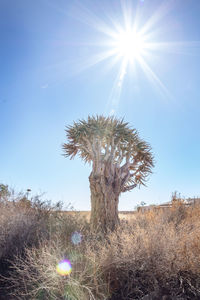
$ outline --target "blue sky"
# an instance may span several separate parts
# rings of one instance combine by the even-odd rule
[[[163,0],[125,1],[111,0],[72,1],[41,0],[37,1],[25,0],[0,0],[0,39],[1,43],[0,56],[1,75],[0,88],[0,182],[7,184],[19,191],[31,188],[33,194],[45,192],[45,197],[55,202],[62,200],[65,204],[72,203],[77,210],[90,210],[90,194],[88,177],[91,169],[77,158],[72,161],[63,157],[61,146],[65,139],[65,126],[76,120],[95,114],[108,114],[112,111],[118,117],[122,117],[139,131],[141,137],[148,141],[152,146],[156,162],[154,172],[149,179],[147,186],[124,194],[120,198],[119,210],[131,210],[142,201],[149,203],[160,203],[170,200],[171,193],[176,190],[186,197],[199,196],[200,166],[200,126],[199,122],[200,108],[199,76],[200,72],[200,0]],[[149,41],[158,45],[143,58],[150,68],[146,72],[136,59],[134,66],[128,64],[120,91],[117,82],[117,75],[120,71],[121,60],[113,57],[101,60],[109,45],[108,29],[116,30],[116,26],[124,27],[124,14],[128,13],[132,21],[136,20],[138,31],[146,25]]]

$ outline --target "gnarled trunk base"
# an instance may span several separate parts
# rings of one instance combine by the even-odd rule
[[[89,176],[91,195],[91,217],[90,222],[92,231],[101,231],[106,232],[109,230],[113,231],[119,223],[118,210],[119,194],[115,191],[114,186],[114,182],[109,185],[105,183],[105,176],[95,176],[91,173],[90,178]]]

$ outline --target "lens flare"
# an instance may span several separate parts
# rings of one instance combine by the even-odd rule
[[[80,244],[82,240],[82,236],[81,233],[80,233],[76,231],[76,232],[73,233],[71,237],[71,240],[74,245],[76,245]]]
[[[62,276],[65,276],[70,275],[71,271],[72,271],[72,267],[70,261],[65,259],[65,260],[60,261],[57,265],[56,268],[57,273]]]

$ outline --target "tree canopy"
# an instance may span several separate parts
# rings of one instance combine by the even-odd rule
[[[87,120],[80,120],[72,125],[66,127],[66,134],[68,143],[63,144],[64,155],[72,159],[77,155],[86,162],[93,164],[93,171],[95,175],[99,175],[107,170],[102,170],[102,162],[111,163],[113,172],[118,172],[118,174],[122,179],[121,192],[129,191],[130,190],[138,185],[144,185],[148,175],[152,172],[151,170],[154,165],[153,158],[150,145],[139,137],[137,130],[129,127],[129,123],[125,123],[123,119],[118,119],[114,117],[106,117],[99,115],[90,117],[90,115]]]

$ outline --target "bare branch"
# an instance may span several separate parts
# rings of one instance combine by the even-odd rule
[[[134,184],[123,188],[122,191],[122,192],[126,192],[131,190],[135,188],[137,185],[138,184]]]

